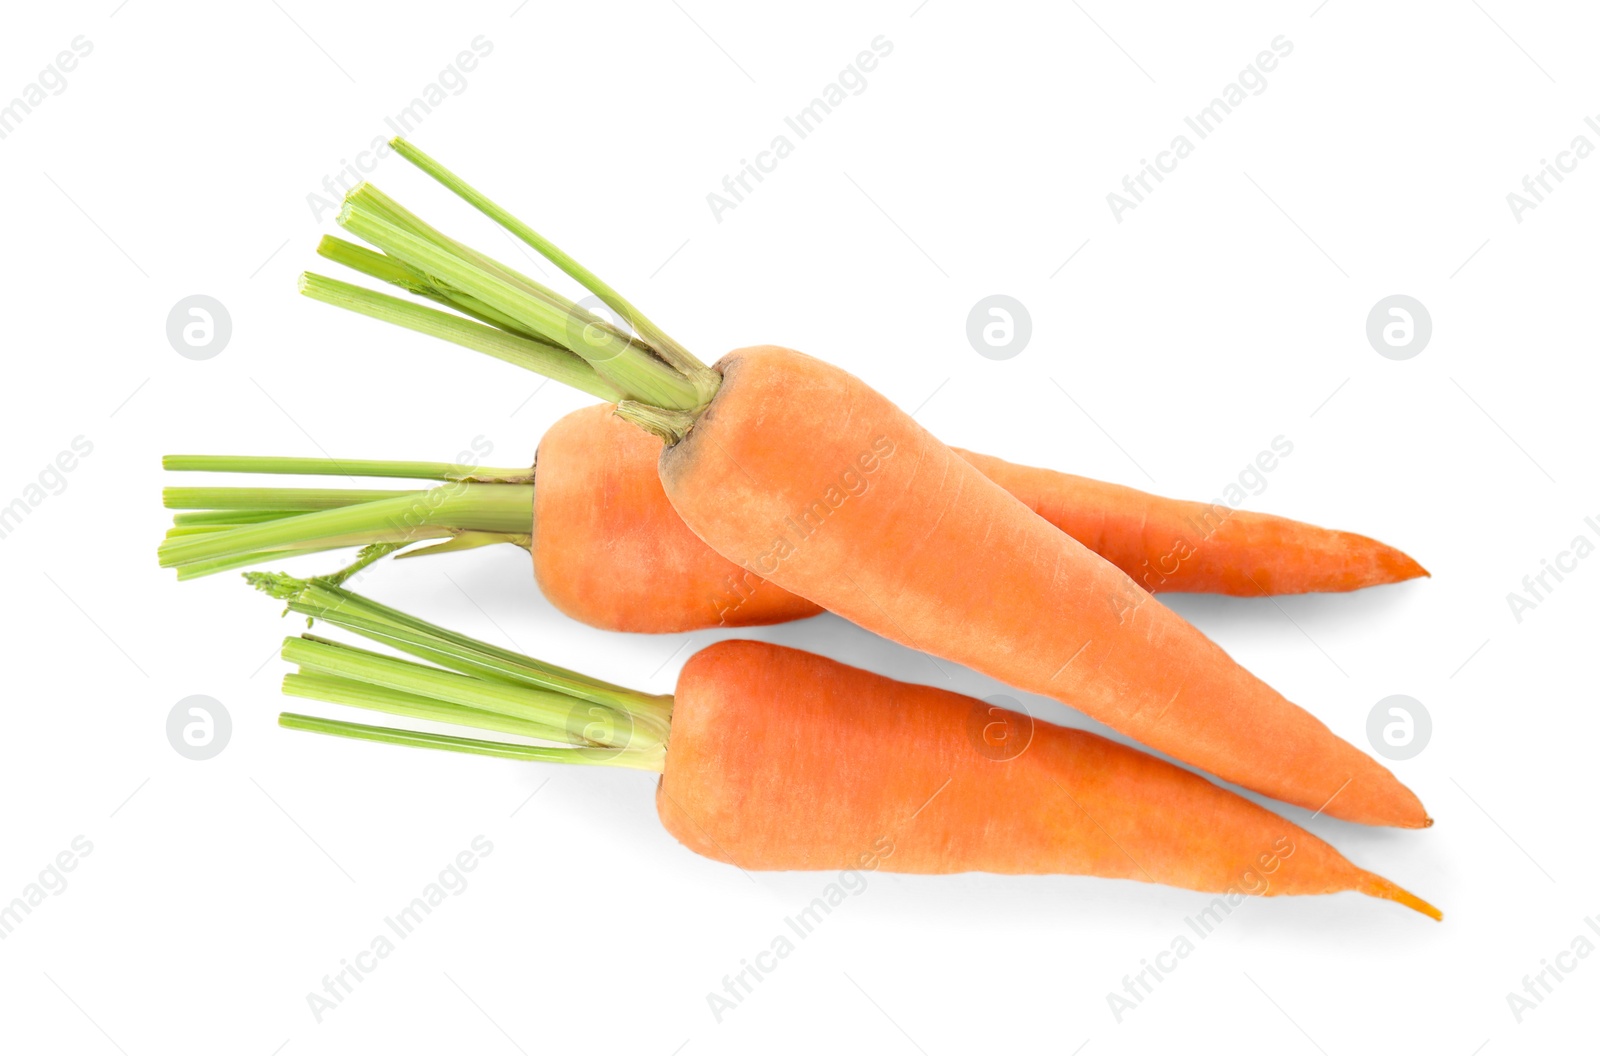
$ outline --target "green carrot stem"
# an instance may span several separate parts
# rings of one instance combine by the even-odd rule
[[[221,524],[174,524],[166,533],[164,538],[168,540],[230,530],[235,525]]]
[[[494,682],[384,655],[310,636],[286,638],[280,655],[287,662],[299,665],[304,673],[335,676],[510,717],[542,727],[544,738],[567,741],[572,737],[567,731],[577,701],[563,694]]]
[[[559,312],[611,331],[624,342],[633,342],[633,337],[615,328],[607,321],[539,282],[447,235],[433,227],[372,184],[363,182],[347,193],[346,200],[357,204],[399,228],[456,256],[477,266],[551,306]],[[421,272],[402,261],[395,261],[416,275],[436,292],[454,300],[464,292],[440,280],[438,276]]]
[[[323,236],[317,247],[317,254],[359,272],[446,305],[489,324],[519,332],[538,341],[537,335],[524,331],[518,322],[474,297],[408,265],[397,258],[333,236]],[[346,197],[376,208],[377,213],[398,227],[446,249],[544,301],[563,314],[612,333],[619,341],[645,347],[643,342],[544,285],[431,228],[370,184],[361,184]]]
[[[356,560],[337,572],[321,578],[319,582],[331,588],[337,588],[354,575],[378,560],[408,544],[402,542],[378,542],[366,546],[359,552]]]
[[[464,551],[491,545],[504,544],[516,545],[524,549],[532,549],[532,533],[496,533],[471,530],[462,530],[439,542],[423,547],[397,554],[396,560]]]
[[[385,688],[355,680],[315,674],[289,673],[283,678],[282,691],[285,695],[372,710],[403,717],[464,726],[538,739],[550,739],[548,727],[491,712],[457,706],[422,696]]]
[[[312,553],[317,553],[337,547],[308,547],[299,549],[282,548],[269,550],[247,552],[185,563],[172,566],[179,582],[201,578],[211,575]]]
[[[443,545],[463,534],[471,534],[477,545],[487,545],[491,542],[505,542],[528,550],[532,537],[525,535],[486,533],[459,533],[450,528],[438,526],[422,526],[404,533],[410,537],[403,541],[394,541],[392,530],[382,530],[329,537],[256,550],[247,550],[222,556],[182,562],[171,566],[180,582],[237,569],[249,568],[286,559],[331,551],[360,547],[364,552],[379,548],[388,553],[416,542],[438,541],[433,545]]]
[[[364,535],[343,536],[299,544],[244,552],[183,563],[172,566],[180,582],[229,571],[311,554],[352,547],[400,546],[380,537],[384,533],[369,533]],[[450,530],[442,528],[423,528],[417,530],[418,540],[449,539]]]
[[[705,404],[714,395],[721,380],[718,374],[699,360],[611,287],[543,236],[406,140],[397,136],[390,144],[398,153],[447,188],[533,248],[590,291],[616,312],[659,353],[663,360],[689,379],[698,396],[697,404]]]
[[[332,235],[323,235],[315,249],[319,256],[377,279],[429,297],[431,288],[423,275],[398,260],[383,253]]]
[[[276,520],[305,511],[283,510],[204,510],[193,512],[181,512],[174,515],[173,522],[175,526],[232,526]]]
[[[327,579],[304,580],[272,573],[248,573],[245,579],[258,589],[288,602],[289,610],[355,632],[417,656],[419,648],[426,650],[426,659],[452,670],[498,681],[544,689],[663,721],[670,717],[671,697],[642,693],[534,659],[433,624],[350,591],[329,584]]]
[[[696,419],[695,415],[687,412],[650,406],[630,400],[622,400],[615,405],[614,412],[617,416],[660,438],[670,446],[684,437]]]
[[[519,334],[531,340],[539,340],[537,335],[526,330],[515,320],[469,295],[434,284],[429,277],[388,255],[333,236],[324,236],[316,247],[318,255],[364,274],[444,305],[484,323]]]
[[[664,758],[648,753],[623,752],[601,755],[574,748],[557,748],[500,742],[353,723],[285,712],[279,715],[279,725],[286,728],[379,743],[444,750],[515,760],[594,765],[620,766],[660,772]]]
[[[372,277],[445,304],[471,318],[424,307],[315,274],[301,275],[300,292],[314,299],[473,348],[615,402],[626,398],[642,407],[628,419],[673,443],[680,441],[719,389],[721,378],[607,284],[525,224],[408,142],[395,140],[395,149],[440,183],[546,257],[615,310],[638,335],[629,333],[490,257],[443,234],[368,183],[347,193],[338,223],[382,252],[371,252],[339,239],[324,241],[322,254]],[[592,374],[574,368],[582,362]]]
[[[407,264],[441,280],[516,320],[520,326],[555,345],[566,346],[590,364],[596,372],[641,402],[677,409],[692,409],[702,403],[695,388],[681,372],[646,351],[525,290],[446,248],[395,226],[353,198],[348,196],[338,218],[341,226]]]
[[[251,573],[245,577],[258,589],[288,601],[290,610],[316,617],[440,666],[381,654],[310,634],[284,640],[282,656],[301,669],[285,678],[285,693],[428,720],[495,730],[575,746],[538,752],[561,751],[569,755],[518,754],[524,746],[504,745],[482,753],[661,770],[670,729],[672,698],[640,693],[547,664],[447,630],[354,593],[336,584],[380,553],[373,549],[349,569],[321,579],[301,580],[279,574]],[[466,741],[332,722],[321,732],[376,731],[369,739],[446,748]]]
[[[335,617],[324,617],[324,622],[352,631],[374,641],[451,671],[481,679],[515,685],[528,685],[515,679],[502,677],[503,673],[493,665],[481,663],[469,653],[465,654],[445,643],[410,629],[387,626],[380,622],[340,612]],[[291,603],[286,611],[309,615],[303,607]],[[326,641],[318,636],[307,634],[307,639],[315,641]]]
[[[275,521],[237,526],[230,531],[165,542],[157,549],[162,567],[174,567],[220,557],[277,549],[304,549],[313,544],[325,548],[356,543],[401,542],[440,537],[457,529],[526,534],[531,525],[532,487],[527,485],[475,484],[454,483],[424,491],[394,493],[392,497],[300,514]]]
[[[223,511],[290,511],[300,513],[327,510],[361,504],[367,502],[423,494],[422,489],[402,490],[205,487],[172,487],[163,490],[163,504],[168,509]]]
[[[346,198],[338,218],[340,225],[413,269],[468,295],[515,320],[515,325],[552,344],[567,347],[570,312],[497,273],[493,269],[456,252],[451,245],[430,240],[393,223],[354,194]],[[582,349],[571,350],[587,359]]]
[[[598,749],[656,751],[665,743],[665,730],[635,721],[628,711],[547,691],[499,683],[386,656],[308,635],[285,640],[282,657],[299,665],[304,673],[349,679],[466,708],[511,717],[538,729],[537,737]]]
[[[514,334],[437,309],[430,308],[310,272],[300,275],[299,292],[312,299],[451,342],[501,360],[609,402],[622,398],[621,389],[600,376],[591,365],[567,349]]]
[[[163,458],[163,468],[172,471],[188,471],[350,476],[419,479],[473,483],[502,483],[525,484],[532,482],[532,470],[524,468],[491,468],[432,461],[359,460],[299,457],[192,455],[170,455]]]

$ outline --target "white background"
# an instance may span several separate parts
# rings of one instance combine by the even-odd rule
[[[1109,3],[817,3],[785,8],[704,0],[596,4],[103,3],[9,8],[0,38],[0,101],[18,92],[81,33],[94,51],[0,143],[7,374],[0,504],[17,497],[80,434],[94,450],[0,547],[6,586],[6,731],[0,742],[0,902],[16,897],[79,834],[94,850],[0,945],[0,1044],[11,1051],[280,1053],[361,1051],[878,1052],[1551,1052],[1593,1047],[1600,958],[1589,958],[1518,1024],[1505,998],[1600,915],[1593,823],[1597,729],[1592,653],[1599,560],[1589,559],[1517,623],[1506,598],[1600,514],[1592,464],[1595,240],[1600,161],[1586,161],[1519,223],[1505,198],[1600,113],[1592,14],[1578,5],[1305,3],[1123,9]],[[1118,881],[876,875],[719,1025],[705,1000],[830,879],[818,874],[747,875],[686,853],[657,824],[650,775],[542,767],[351,744],[277,730],[278,639],[297,628],[230,574],[181,585],[156,567],[163,452],[449,459],[478,435],[494,443],[493,464],[526,463],[546,426],[587,399],[494,362],[296,298],[293,281],[323,231],[306,200],[480,34],[494,50],[412,137],[605,275],[705,359],[753,342],[787,343],[852,369],[952,443],[1188,498],[1213,498],[1280,433],[1295,447],[1247,506],[1372,534],[1416,554],[1435,578],[1350,596],[1172,602],[1246,665],[1360,745],[1373,704],[1395,692],[1422,700],[1435,724],[1427,749],[1394,767],[1439,821],[1430,832],[1375,831],[1285,810],[1351,856],[1443,906],[1443,925],[1361,896],[1252,901],[1118,1024],[1105,996],[1182,932],[1202,895]],[[525,555],[504,547],[378,569],[361,588],[443,623],[619,682],[669,692],[682,659],[717,635],[625,638],[574,625],[538,598]],[[471,880],[319,1025],[305,1000],[479,833],[494,844]],[[1106,198],[1281,33],[1294,52],[1142,205],[1115,221]],[[715,220],[706,198],[881,33],[894,51],[744,202]],[[912,680],[939,680],[918,656],[829,617],[751,633]],[[372,178],[431,218],[527,268],[518,248],[393,156]],[[1032,342],[1005,363],[979,357],[964,335],[973,302],[1000,291],[1031,309]],[[1416,359],[1382,359],[1363,333],[1373,303],[1400,292],[1427,305],[1435,333]],[[164,334],[173,303],[201,292],[227,305],[234,335],[214,360],[181,359]],[[164,735],[173,703],[202,692],[231,712],[232,742],[210,762],[181,758]],[[1093,727],[1069,708],[1028,697],[1036,716]],[[962,670],[952,687],[981,696],[1002,687]]]

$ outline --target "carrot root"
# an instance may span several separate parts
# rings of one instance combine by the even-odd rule
[[[1358,889],[1363,893],[1373,897],[1394,901],[1428,917],[1436,921],[1442,921],[1443,913],[1438,908],[1382,876],[1371,873],[1364,873]]]

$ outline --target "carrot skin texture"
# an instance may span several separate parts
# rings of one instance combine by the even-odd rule
[[[679,676],[665,770],[657,792],[657,812],[672,835],[700,854],[748,869],[881,869],[911,873],[1075,874],[1156,882],[1201,891],[1275,895],[1332,893],[1347,890],[1400,899],[1313,834],[1191,772],[1086,731],[1034,722],[1005,753],[986,752],[976,731],[993,718],[987,703],[936,688],[902,683],[804,652],[761,642],[733,640],[714,644],[690,659]]]
[[[663,493],[656,469],[663,442],[615,415],[608,404],[579,409],[556,422],[543,437],[536,456],[532,542],[534,573],[541,592],[559,611],[583,623],[609,630],[642,633],[671,633],[717,626],[750,626],[790,621],[819,614],[820,607],[737,567],[708,548],[680,519]]]
[[[569,617],[602,629],[639,633],[674,633],[718,626],[737,627],[787,622],[817,615],[822,608],[721,557],[685,526],[662,490],[656,470],[663,442],[613,415],[611,405],[599,404],[573,412],[552,425],[538,449],[532,549],[536,579],[544,596]],[[952,449],[1035,511],[1153,591],[1187,591],[1251,596],[1356,589],[1425,574],[1409,556],[1376,541],[1269,515],[1163,498],[1114,484],[1011,463],[992,456]]]
[[[1119,485],[1014,463],[954,447],[954,451],[1034,511],[1105,558],[1149,591],[1209,593],[1247,597],[1324,592],[1345,592],[1428,575],[1421,565],[1400,550],[1356,533],[1332,530],[1277,516],[1204,503],[1164,498]]]
[[[737,351],[722,359],[723,387],[685,439],[661,453],[659,477],[674,508],[694,532],[721,555],[890,640],[972,667],[1019,689],[1056,697],[1153,748],[1268,796],[1359,823],[1417,827],[1430,824],[1419,800],[1387,770],[1246,671],[1191,625],[1139,588],[1125,574],[1049,524],[945,446],[880,394],[840,369],[791,350],[762,346]],[[868,485],[857,495],[841,489],[844,472],[871,464]]]

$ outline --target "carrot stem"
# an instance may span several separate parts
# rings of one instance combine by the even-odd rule
[[[532,533],[520,534],[485,532],[473,530],[460,530],[441,541],[396,555],[397,560],[466,550],[505,543],[519,546],[524,549],[532,549]]]
[[[339,583],[386,551],[371,547],[356,564],[330,576],[305,581],[279,574],[249,573],[245,578],[260,590],[289,602],[288,610],[346,629],[418,659],[397,658],[311,634],[285,639],[281,657],[300,668],[285,678],[284,693],[415,718],[485,729],[565,744],[588,761],[660,771],[671,720],[672,697],[641,693],[554,666],[441,628],[342,588]]]
[[[276,520],[305,511],[283,510],[224,510],[208,509],[199,511],[181,512],[174,515],[173,522],[175,526],[232,526]]]
[[[601,377],[592,366],[571,351],[488,325],[310,272],[300,276],[299,292],[312,299],[451,342],[491,356],[610,402],[623,397],[621,391],[611,382]]]
[[[377,686],[359,680],[296,672],[285,675],[281,686],[284,695],[367,709],[403,717],[464,726],[538,739],[549,739],[550,730],[542,725],[492,712],[462,707],[423,696]]]
[[[288,489],[296,502],[312,510],[273,521],[238,525],[225,532],[169,540],[161,544],[157,553],[162,567],[188,566],[215,559],[275,550],[303,552],[376,542],[403,542],[444,538],[464,529],[525,537],[531,526],[532,486],[526,485],[452,483],[424,491],[388,492],[332,491],[331,498],[315,489]],[[289,497],[279,494],[286,489],[169,489],[168,504],[189,503],[216,509],[218,503],[233,503],[235,508],[283,508]]]
[[[351,195],[338,216],[340,225],[418,270],[435,277],[516,321],[518,326],[550,344],[567,347],[633,399],[670,408],[691,409],[701,404],[695,389],[679,371],[627,340],[619,340],[615,331],[599,328],[544,298],[532,294],[476,262],[453,252],[449,247],[422,238],[391,223]]]
[[[584,322],[612,332],[626,343],[635,338],[614,327],[607,321],[539,282],[439,231],[373,185],[363,182],[347,193],[346,199],[359,204],[399,228],[478,266],[549,305],[563,315],[571,315]],[[389,257],[394,263],[410,272],[439,293],[454,300],[463,292],[441,281],[439,277],[419,272],[404,262]],[[353,255],[343,253],[353,267],[355,259]]]
[[[447,488],[403,490],[284,488],[169,488],[163,492],[166,507],[194,511],[177,514],[159,552],[167,566],[176,568],[181,581],[279,558],[351,546],[383,543],[389,553],[411,542],[434,540],[433,545],[404,556],[439,553],[501,543],[531,547],[531,470],[467,466],[453,463],[255,456],[170,455],[162,460],[168,470],[412,478],[446,481]],[[346,511],[340,518],[305,518],[301,515],[332,510]],[[511,493],[487,490],[491,484],[522,489]],[[464,496],[459,489],[469,486],[478,489]]]
[[[655,407],[629,400],[616,402],[614,413],[619,417],[658,437],[668,444],[672,444],[686,435],[697,416],[686,412]]]
[[[299,289],[308,297],[476,349],[613,402],[632,401],[628,419],[671,442],[681,439],[718,390],[722,378],[603,281],[548,240],[411,144],[396,138],[394,148],[430,176],[529,245],[594,294],[625,321],[632,334],[492,258],[438,231],[370,184],[361,184],[347,194],[338,219],[341,226],[378,249],[373,251],[341,239],[323,238],[318,253],[368,276],[453,308],[459,315],[425,307],[313,273],[302,274]]]
[[[565,694],[574,698],[661,719],[670,714],[671,697],[640,693],[453,632],[338,586],[336,581],[348,573],[308,581],[273,573],[250,573],[244,578],[259,590],[288,602],[288,610],[341,627],[467,675]]]
[[[349,679],[462,707],[509,717],[538,728],[545,738],[563,739],[573,699],[563,694],[505,684],[428,666],[313,637],[291,637],[284,640],[281,655],[286,662],[298,665],[303,673]]]
[[[623,766],[660,772],[663,762],[621,752],[605,758],[577,749],[518,744],[368,725],[285,712],[279,715],[279,725],[286,728],[373,742],[443,750],[524,761],[553,762],[583,765],[602,765]]]
[[[420,494],[420,490],[305,489],[288,488],[175,487],[163,489],[163,504],[168,509],[222,511],[287,511],[295,514],[334,509],[373,501]]]
[[[538,336],[519,325],[516,321],[475,298],[431,280],[429,276],[388,255],[333,236],[324,236],[316,247],[318,255],[364,274],[452,308],[481,322],[519,334],[531,340],[543,342]]]
[[[663,360],[689,379],[699,395],[699,404],[708,403],[720,384],[720,376],[667,334],[613,288],[533,229],[428,155],[401,137],[397,137],[389,144],[398,153],[452,192],[530,246],[614,310],[659,353]]]
[[[181,582],[273,561],[340,548],[330,545],[253,551],[174,566],[177,579]],[[356,545],[352,543],[339,545]]]
[[[385,460],[350,460],[326,458],[257,456],[171,455],[163,457],[163,468],[170,471],[190,471],[350,476],[418,479],[472,483],[505,483],[526,484],[532,482],[532,471],[524,468],[489,468],[444,462]]]

